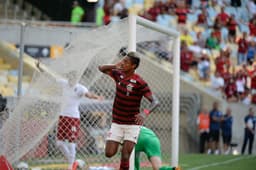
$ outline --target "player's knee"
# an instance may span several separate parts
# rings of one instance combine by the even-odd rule
[[[109,158],[110,158],[115,155],[115,152],[111,151],[105,151],[105,156]]]

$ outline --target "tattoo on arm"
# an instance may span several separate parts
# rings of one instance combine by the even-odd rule
[[[155,107],[156,109],[159,105],[160,104],[156,96],[154,95],[152,95],[150,108],[148,109],[150,113],[151,112],[154,110],[155,110]]]

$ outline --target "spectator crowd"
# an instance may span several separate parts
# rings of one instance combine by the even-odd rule
[[[255,61],[256,51],[256,0],[163,0],[138,0],[134,1],[126,0],[106,0],[97,8],[102,8],[104,15],[101,12],[102,20],[102,24],[107,24],[119,21],[119,20],[128,16],[128,13],[135,13],[140,16],[166,27],[175,29],[181,31],[181,52],[180,56],[181,62],[181,70],[186,73],[189,77],[198,81],[207,87],[218,91],[220,96],[231,102],[242,102],[246,104],[256,103],[256,65]],[[171,62],[170,54],[163,58]]]

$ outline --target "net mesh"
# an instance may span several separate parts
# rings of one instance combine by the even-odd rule
[[[13,110],[9,118],[5,123],[0,132],[0,154],[5,155],[10,162],[15,163],[21,161],[25,161],[32,167],[40,167],[46,169],[65,169],[67,163],[62,155],[56,145],[56,127],[59,115],[65,103],[62,95],[63,93],[62,88],[56,79],[63,78],[78,82],[86,86],[93,93],[104,96],[104,101],[99,101],[84,99],[80,107],[81,122],[79,136],[77,143],[77,151],[76,158],[84,160],[87,167],[99,166],[103,166],[111,168],[118,168],[120,153],[110,159],[106,158],[104,154],[105,135],[111,124],[111,115],[112,105],[115,93],[115,87],[114,83],[108,76],[104,75],[98,71],[98,65],[109,63],[114,63],[121,58],[118,56],[119,50],[128,45],[128,20],[123,20],[122,22],[104,27],[84,32],[75,40],[70,45],[65,51],[63,56],[52,61],[46,64],[47,71],[38,73],[34,73],[33,79],[25,95],[18,99]],[[171,146],[171,90],[172,85],[171,68],[171,63],[173,55],[173,49],[172,38],[158,32],[141,26],[137,26],[137,50],[141,59],[141,64],[137,71],[148,83],[152,90],[160,101],[161,105],[147,118],[145,125],[155,131],[161,140],[163,162],[167,164],[170,160]],[[193,97],[190,95],[181,99],[181,101],[189,106],[193,105]],[[143,99],[141,109],[148,107],[149,103]],[[142,160],[146,161],[146,157],[142,155]],[[187,111],[181,108],[182,113]]]

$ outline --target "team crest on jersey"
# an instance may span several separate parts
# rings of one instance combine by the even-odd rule
[[[132,90],[134,86],[132,84],[128,84],[126,88],[127,88],[127,91],[132,91]]]

